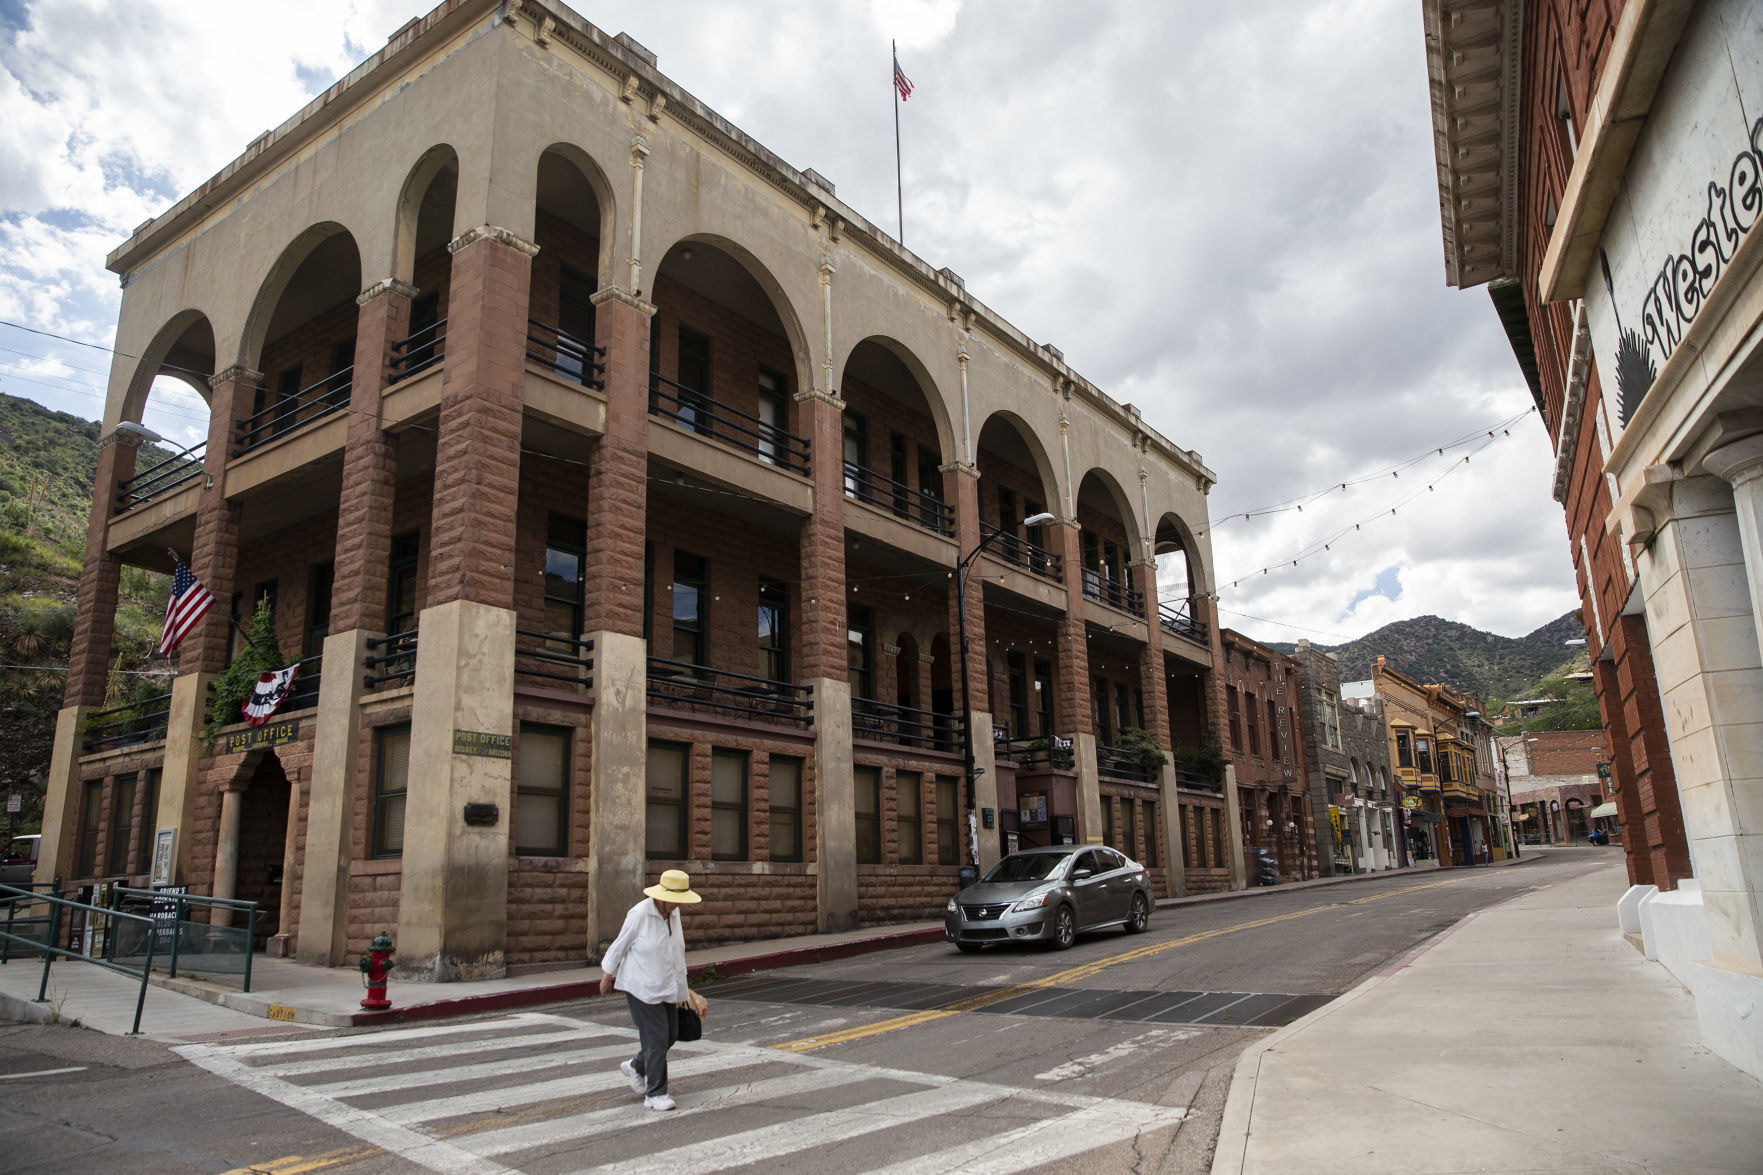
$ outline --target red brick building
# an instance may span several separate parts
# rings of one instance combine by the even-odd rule
[[[1275,857],[1281,881],[1305,880],[1319,875],[1300,700],[1301,662],[1228,628],[1222,631],[1222,656],[1219,673],[1225,695],[1227,743],[1232,761],[1242,844],[1251,857],[1264,848]],[[1246,864],[1252,882],[1254,866]]]

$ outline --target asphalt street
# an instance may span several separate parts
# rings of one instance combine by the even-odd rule
[[[765,1171],[767,1175],[801,1172],[1207,1171],[1232,1067],[1242,1048],[1411,952],[1470,912],[1609,861],[1612,850],[1581,850],[1524,866],[1408,875],[1159,910],[1146,934],[1096,933],[1066,952],[1011,946],[966,956],[941,943],[712,982],[706,1040],[675,1049],[671,1087],[680,1107],[669,1115],[645,1111],[615,1067],[635,1046],[622,998],[429,1026],[167,1046],[59,1026],[0,1026],[0,1165],[10,1172],[379,1172]]]

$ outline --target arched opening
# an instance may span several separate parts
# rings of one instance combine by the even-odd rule
[[[1132,584],[1130,566],[1136,557],[1137,534],[1130,508],[1117,483],[1100,470],[1091,470],[1081,481],[1076,501],[1076,512],[1080,530],[1084,596],[1135,615],[1142,615],[1145,610],[1142,594]]]
[[[311,227],[286,248],[264,283],[247,327],[241,363],[264,374],[249,406],[241,406],[233,448],[247,453],[307,423],[346,408],[352,385],[358,296],[362,285],[359,253],[352,235],[333,223]]]
[[[288,880],[282,875],[286,852],[291,785],[277,754],[264,752],[243,791],[234,895],[238,900],[258,902],[259,909],[253,950],[261,950],[269,938],[280,932],[281,895]]]
[[[1157,567],[1157,583],[1159,595],[1159,611],[1166,627],[1203,641],[1205,631],[1196,621],[1193,598],[1204,592],[1191,535],[1187,527],[1174,514],[1165,514],[1158,522],[1154,535],[1153,552]]]
[[[688,431],[732,445],[766,463],[805,475],[808,469],[808,446],[797,420],[794,396],[804,380],[806,351],[799,322],[776,280],[745,250],[722,238],[688,237],[668,250],[657,269],[652,291],[656,312],[651,322],[650,412]]]
[[[450,146],[436,146],[425,153],[412,170],[400,198],[396,234],[395,278],[410,284],[416,291],[411,302],[407,337],[393,344],[390,362],[393,381],[415,375],[443,358],[450,280],[451,256],[446,246],[455,238],[454,220],[458,175],[458,159]]]
[[[980,473],[979,504],[982,534],[1002,532],[993,549],[1005,560],[1047,578],[1061,579],[1062,556],[1049,546],[1051,533],[1046,525],[1022,526],[1024,520],[1049,510],[1049,504],[1057,502],[1057,488],[1048,459],[1026,424],[1011,413],[996,413],[986,420],[980,431],[974,460]]]
[[[209,380],[215,372],[215,341],[210,321],[197,311],[184,311],[166,324],[145,351],[124,398],[121,420],[138,424],[161,439],[141,446],[130,469],[119,468],[115,508],[118,513],[163,496],[189,483],[200,474],[209,431]],[[131,457],[118,453],[119,464]]]
[[[921,361],[893,339],[873,337],[859,343],[848,358],[838,386],[844,401],[842,455],[845,495],[889,512],[941,535],[954,533],[953,509],[947,504],[942,466],[952,443],[944,404]]]
[[[572,148],[552,147],[539,158],[536,186],[535,241],[540,249],[532,264],[529,308],[528,357],[549,367],[560,377],[580,384],[599,385],[594,348],[595,318],[592,296],[599,287],[610,202],[602,199],[605,179],[591,161]]]

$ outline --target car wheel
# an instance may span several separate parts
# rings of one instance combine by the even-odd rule
[[[1076,938],[1075,918],[1071,907],[1061,905],[1055,913],[1052,945],[1055,950],[1067,950],[1074,945]]]
[[[1149,904],[1144,895],[1140,893],[1133,896],[1131,907],[1131,911],[1125,926],[1126,932],[1135,934],[1144,932],[1148,928]]]
[[[969,942],[956,942],[957,950],[965,954],[972,954],[979,953],[983,948],[982,944]]]

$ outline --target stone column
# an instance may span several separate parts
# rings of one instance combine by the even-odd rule
[[[277,933],[269,938],[266,944],[266,955],[281,958],[291,957],[297,941],[297,913],[293,901],[294,880],[300,867],[299,850],[299,815],[301,810],[303,784],[298,780],[291,777],[282,867],[282,880],[278,914]]]
[[[1618,687],[1604,712],[1606,724],[1622,748],[1634,789],[1633,807],[1620,809],[1629,860],[1646,855],[1648,882],[1667,892],[1676,888],[1678,879],[1693,876],[1681,805],[1662,706],[1658,679],[1644,615],[1621,613],[1610,622],[1607,640]]]
[[[1073,739],[1077,775],[1078,843],[1102,836],[1101,805],[1093,716],[1091,712],[1084,596],[1082,592],[1082,569],[1081,528],[1074,518],[1059,518],[1050,537],[1063,559],[1066,608],[1059,620],[1056,637],[1059,663],[1055,716],[1061,731]]]
[[[162,767],[156,829],[175,828],[172,884],[186,884],[190,874],[191,846],[198,787],[198,767],[205,754],[202,734],[208,714],[208,688],[215,675],[206,673],[185,673],[173,681]]]
[[[1001,853],[997,828],[986,829],[981,815],[986,808],[995,812],[998,804],[994,746],[991,737],[992,719],[983,587],[984,556],[967,565],[964,593],[952,590],[949,598],[950,614],[948,620],[958,674],[965,674],[967,709],[963,717],[973,752],[975,774],[971,784],[971,813],[978,836],[979,866],[982,872],[995,863]],[[958,558],[966,560],[982,542],[979,503],[979,472],[974,465],[959,462],[943,467],[946,496],[954,505]],[[965,608],[966,649],[961,648],[961,611]],[[959,691],[963,680],[958,677],[953,686]]]
[[[308,792],[308,821],[297,924],[284,915],[283,934],[297,925],[295,952],[301,963],[333,967],[344,962],[361,730],[360,706],[367,641],[384,635],[387,573],[395,493],[398,442],[382,428],[379,406],[389,379],[390,343],[408,335],[409,309],[416,287],[388,278],[358,295],[357,332],[340,496],[329,631],[322,648],[322,668]],[[284,895],[291,895],[292,885],[284,881]],[[290,880],[294,874],[291,862],[284,873]]]
[[[221,808],[215,855],[212,897],[229,900],[235,898],[244,789],[229,784],[221,792]],[[234,911],[224,907],[214,907],[210,914],[210,924],[218,926],[232,926]]]
[[[512,698],[516,616],[513,607],[527,313],[531,260],[538,248],[507,230],[485,224],[454,239],[433,500],[426,605],[419,617],[399,921],[398,970],[407,979],[446,981],[501,977],[505,965],[511,760],[454,748],[487,746],[515,735]],[[484,814],[484,822],[465,823],[468,804]]]
[[[1241,799],[1238,793],[1234,763],[1226,763],[1223,796],[1225,803],[1224,816],[1226,824],[1232,891],[1246,888],[1247,880],[1245,860],[1245,846],[1242,831]]]
[[[813,696],[814,766],[818,927],[823,932],[851,929],[857,925],[856,850],[852,751],[851,698],[846,657],[847,627],[842,468],[842,400],[828,390],[812,389],[798,394],[798,431],[809,438],[815,510],[802,524],[800,541],[801,603],[799,681],[809,686]]]
[[[40,831],[39,856],[33,879],[41,884],[57,877],[69,878],[75,861],[81,783],[79,762],[83,747],[82,731],[92,708],[84,705],[70,705],[58,712]]]
[[[1188,896],[1185,875],[1185,844],[1181,834],[1180,811],[1180,797],[1173,763],[1166,763],[1159,773],[1161,797],[1159,812],[1169,850],[1166,856],[1165,867],[1170,897]]]
[[[178,650],[180,673],[220,673],[228,666],[231,641],[231,598],[238,589],[236,577],[240,507],[227,499],[226,468],[238,419],[251,410],[254,393],[264,378],[261,373],[234,365],[211,378],[209,435],[204,457],[205,474],[198,504],[189,567],[215,599],[211,612],[192,629]],[[239,619],[248,627],[248,616]]]
[[[585,638],[594,641],[594,708],[589,717],[593,747],[589,778],[591,879],[587,953],[597,958],[617,934],[627,910],[639,900],[646,873],[645,837],[647,665],[648,648],[644,640],[644,553],[646,536],[648,383],[650,335],[655,307],[611,286],[595,294],[597,343],[606,349],[607,429],[592,451],[586,519],[586,566],[596,569],[585,599]]]
[[[134,473],[140,441],[112,431],[101,439],[99,453],[68,666],[63,704],[102,707],[106,698],[122,561],[107,550],[110,517],[115,511],[115,488]]]

